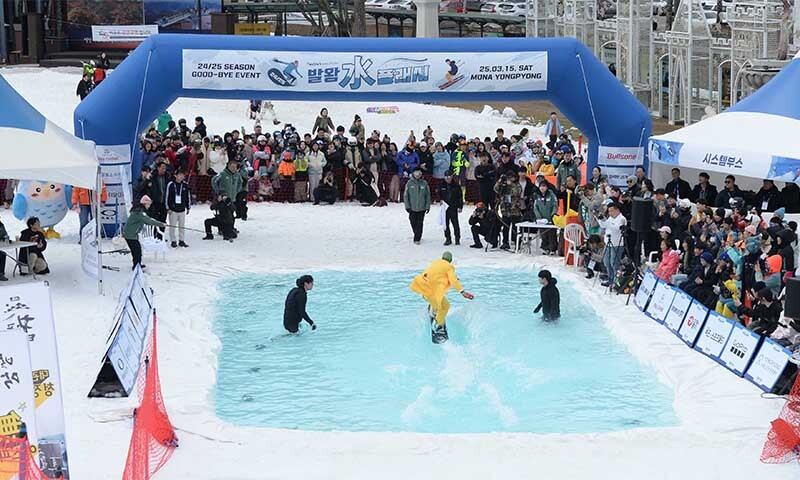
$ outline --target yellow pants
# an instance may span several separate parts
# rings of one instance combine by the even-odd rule
[[[436,317],[436,322],[439,327],[445,324],[446,319],[450,306],[450,304],[446,297],[443,296],[439,302],[434,298],[429,298],[427,295],[422,297],[429,303],[431,310],[435,313]]]

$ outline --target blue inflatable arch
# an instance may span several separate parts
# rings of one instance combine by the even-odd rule
[[[410,101],[485,101],[500,104],[517,101],[549,100],[589,138],[589,170],[598,163],[598,146],[620,150],[641,148],[651,133],[650,115],[645,108],[584,45],[574,39],[516,38],[402,39],[349,38],[312,38],[161,34],[147,39],[101,84],[74,110],[75,135],[105,146],[129,144],[134,152],[138,134],[178,98],[264,99],[310,101]],[[513,89],[504,81],[484,82],[480,88],[426,89],[409,90],[409,85],[376,89],[353,89],[353,84],[332,83],[317,91],[278,84],[282,80],[266,76],[273,70],[263,66],[263,89],[196,88],[184,88],[184,57],[193,50],[212,50],[233,61],[244,51],[268,52],[263,56],[271,61],[273,55],[291,59],[292,52],[304,60],[300,65],[300,74],[305,78],[315,62],[325,63],[337,52],[384,59],[399,52],[396,60],[442,57],[462,58],[466,63],[460,67],[469,77],[477,57],[489,62],[494,55],[499,65],[528,52],[546,52],[546,80],[528,90],[523,83],[525,75],[518,75]],[[141,161],[135,154],[131,165],[133,175],[138,176]],[[375,75],[377,61],[361,65]],[[644,164],[643,152],[634,163]],[[633,169],[628,156],[628,172]],[[605,157],[599,163],[606,166]]]

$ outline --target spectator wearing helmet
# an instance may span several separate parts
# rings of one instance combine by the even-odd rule
[[[278,168],[278,174],[285,180],[293,180],[296,171],[295,167],[294,160],[290,151],[284,151],[282,156],[282,160]]]

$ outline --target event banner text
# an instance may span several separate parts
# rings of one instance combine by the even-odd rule
[[[410,93],[439,92],[540,91],[547,89],[548,52],[419,53],[328,52],[323,55],[314,52],[203,50],[183,50],[183,89],[266,91],[282,90],[300,92],[403,92]]]

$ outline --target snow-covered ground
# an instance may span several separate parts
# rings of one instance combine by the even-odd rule
[[[679,427],[636,429],[606,434],[545,435],[500,433],[496,434],[440,435],[408,433],[319,432],[239,427],[222,422],[214,415],[213,392],[219,343],[212,330],[216,281],[230,274],[325,269],[422,268],[442,253],[441,238],[433,216],[427,216],[422,246],[414,246],[405,213],[397,204],[384,208],[364,208],[354,205],[323,206],[278,204],[251,205],[251,220],[237,224],[242,233],[235,244],[200,240],[198,233],[187,236],[190,248],[170,251],[165,262],[146,255],[151,285],[155,288],[160,322],[159,350],[162,387],[168,410],[182,443],[157,479],[385,479],[430,478],[496,479],[527,478],[564,479],[797,479],[797,465],[761,465],[758,459],[769,424],[783,405],[781,401],[761,399],[759,389],[687,347],[671,333],[624,303],[624,298],[604,295],[576,274],[557,266],[558,259],[476,251],[465,246],[452,248],[456,265],[514,266],[550,265],[560,277],[585,286],[585,296],[597,309],[610,331],[642,362],[653,366],[661,380],[673,388]],[[88,399],[86,395],[96,375],[113,314],[116,294],[127,279],[130,258],[109,254],[106,263],[123,267],[120,273],[105,273],[107,295],[98,297],[95,284],[80,272],[76,214],[70,214],[58,228],[65,237],[50,244],[47,254],[53,273],[48,279],[53,291],[65,396],[68,442],[73,479],[118,479],[124,466],[131,429],[132,399]],[[401,103],[399,115],[365,115],[363,105],[328,102],[334,120],[347,126],[354,112],[364,117],[368,131],[376,128],[398,138],[429,123],[440,136],[453,130],[483,137],[502,125],[511,133],[520,127],[467,111]],[[5,70],[0,73],[48,117],[70,130],[77,71]],[[204,114],[211,129],[242,126],[245,102],[179,100],[171,110],[175,117]],[[311,124],[320,104],[275,102],[279,116],[301,125]],[[199,228],[210,210],[196,205],[188,219],[188,227]],[[20,231],[23,225],[4,210],[0,214],[10,233]],[[279,322],[278,313],[265,314],[264,322]],[[469,207],[461,217],[465,224]]]

